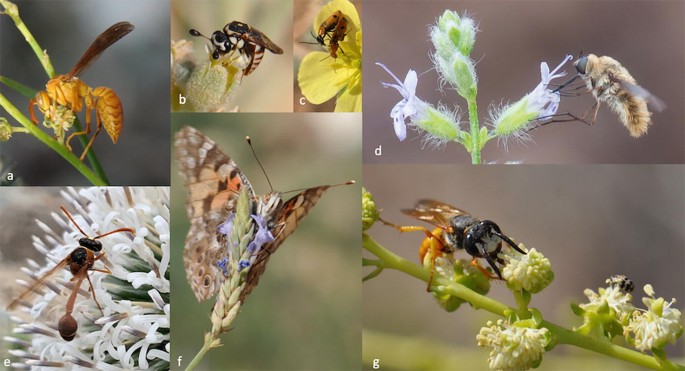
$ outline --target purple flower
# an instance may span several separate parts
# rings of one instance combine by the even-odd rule
[[[232,232],[234,224],[233,221],[235,217],[235,213],[230,213],[224,223],[219,224],[218,228],[218,232],[222,234],[227,237]]]
[[[398,84],[382,83],[385,88],[389,87],[393,87],[402,95],[403,99],[394,106],[390,115],[393,119],[394,128],[396,135],[401,142],[406,138],[406,118],[410,119],[419,111],[422,101],[415,96],[418,79],[416,71],[410,69],[406,75],[404,83],[399,80],[385,65],[377,62],[376,64],[381,67],[392,76]]]

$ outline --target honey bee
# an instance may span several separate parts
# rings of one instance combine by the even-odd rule
[[[474,217],[464,211],[442,202],[428,199],[424,199],[417,202],[413,209],[402,209],[403,213],[412,217],[429,223],[437,227],[432,231],[422,226],[401,226],[383,221],[386,225],[394,227],[401,232],[422,231],[426,236],[421,246],[419,253],[422,262],[427,253],[431,252],[432,265],[434,263],[434,259],[444,254],[450,254],[458,250],[464,250],[473,257],[472,264],[488,277],[503,280],[501,272],[496,263],[503,263],[498,255],[502,248],[502,241],[506,242],[509,246],[522,254],[526,254],[510,238],[503,234],[499,226],[490,220],[481,220]],[[476,263],[478,258],[485,259],[494,272],[496,277]]]
[[[130,228],[121,228],[104,233],[94,237],[87,236],[63,205],[61,209],[69,219],[84,236],[78,240],[79,247],[76,248],[46,273],[41,276],[14,300],[7,306],[7,310],[12,310],[36,292],[54,274],[67,267],[72,275],[71,281],[75,283],[66,305],[65,313],[58,322],[58,330],[62,338],[67,341],[74,340],[79,325],[72,314],[77,294],[84,279],[88,281],[93,300],[102,314],[102,310],[96,298],[94,289],[88,271],[95,271],[107,274],[113,273],[106,266],[102,269],[95,268],[93,264],[105,256],[102,244],[98,239],[116,233],[126,232],[134,234],[134,230]]]
[[[79,112],[86,108],[86,130],[71,133],[67,139],[65,145],[71,152],[72,148],[69,143],[74,136],[91,134],[91,111],[95,110],[97,128],[80,157],[82,162],[103,126],[113,142],[116,144],[123,125],[123,108],[120,100],[112,89],[105,87],[98,87],[94,89],[78,78],[97,58],[106,49],[132,31],[135,27],[127,22],[119,22],[110,27],[98,36],[69,73],[65,75],[59,75],[49,80],[44,91],[40,91],[29,102],[29,110],[32,121],[37,125],[38,121],[35,115],[34,106],[44,113],[46,121],[53,119],[58,106],[63,106],[74,112]]]
[[[619,116],[620,120],[629,131],[631,136],[637,138],[645,134],[652,123],[651,118],[652,114],[647,107],[648,103],[655,110],[659,112],[665,108],[664,102],[639,85],[625,67],[619,62],[608,56],[599,57],[593,54],[580,57],[575,63],[575,67],[579,75],[584,81],[589,91],[591,91],[596,101],[593,120],[590,122],[594,125],[601,102],[606,102],[610,109]]]
[[[225,26],[223,30],[218,30],[213,33],[211,38],[205,36],[193,28],[188,32],[193,36],[207,38],[215,49],[211,53],[212,59],[217,60],[223,56],[232,54],[237,50],[243,67],[243,75],[246,76],[252,73],[260,64],[266,49],[275,54],[283,54],[284,50],[270,40],[264,33],[242,22],[236,21],[232,21]]]

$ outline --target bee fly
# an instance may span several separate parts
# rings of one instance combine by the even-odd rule
[[[583,116],[582,122],[591,109],[595,108],[591,125],[596,121],[598,111],[601,102],[606,102],[610,109],[619,116],[620,120],[629,131],[631,136],[636,138],[645,134],[652,123],[651,118],[652,114],[647,107],[648,103],[655,110],[659,112],[665,108],[664,102],[639,85],[626,68],[622,66],[620,62],[608,56],[599,57],[593,54],[580,57],[575,63],[575,67],[578,73],[575,77],[558,87],[554,92],[559,91],[579,77],[583,79],[587,88],[593,95],[596,102]]]
[[[496,263],[504,263],[498,256],[502,248],[502,241],[506,242],[509,246],[522,254],[526,254],[510,238],[503,234],[499,226],[490,220],[480,220],[461,210],[439,201],[426,199],[419,201],[413,209],[402,209],[403,213],[417,219],[425,221],[437,227],[432,231],[422,226],[399,226],[384,221],[384,223],[397,229],[401,232],[416,231],[423,231],[426,236],[420,250],[420,256],[422,261],[430,248],[432,259],[443,254],[450,254],[457,250],[464,250],[473,257],[472,263],[488,277],[503,280],[502,274]],[[496,277],[476,263],[478,258],[484,258],[495,273]]]
[[[211,53],[212,59],[217,60],[226,55],[230,55],[237,50],[243,67],[243,75],[246,76],[253,72],[260,64],[266,49],[275,54],[283,54],[284,50],[274,43],[264,34],[260,31],[244,23],[237,21],[232,21],[221,30],[215,31],[210,38],[203,35],[195,29],[191,29],[189,32],[192,36],[203,37],[209,40],[214,49]]]

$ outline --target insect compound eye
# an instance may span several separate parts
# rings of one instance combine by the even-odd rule
[[[583,56],[576,61],[575,66],[578,72],[579,73],[584,75],[585,73],[586,75],[586,69],[588,60],[587,56]]]

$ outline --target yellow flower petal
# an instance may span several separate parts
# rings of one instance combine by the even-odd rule
[[[336,11],[339,10],[346,16],[349,22],[348,27],[348,33],[354,40],[354,34],[351,33],[361,30],[361,22],[356,9],[352,3],[346,0],[333,0],[324,6],[318,14],[313,25],[313,31],[315,35],[318,33],[319,26],[331,15]]]
[[[351,94],[349,90],[345,90],[337,99],[335,108],[334,112],[362,112],[362,94]]]
[[[323,52],[311,52],[304,57],[300,65],[298,73],[298,83],[303,94],[308,101],[314,104],[320,104],[329,100],[333,97],[348,84],[348,79],[351,72],[349,68],[340,68],[334,69],[330,63],[322,63],[322,59],[331,57],[327,53]]]

